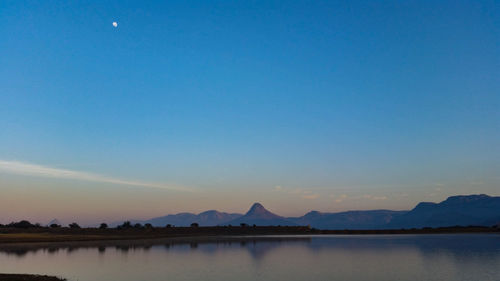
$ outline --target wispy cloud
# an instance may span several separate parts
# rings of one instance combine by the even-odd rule
[[[319,194],[313,193],[309,194],[306,194],[302,195],[302,198],[305,199],[311,199],[309,200],[317,199],[319,196]]]
[[[360,198],[372,200],[386,200],[389,198],[386,196],[375,196],[368,194],[366,194],[360,197]]]
[[[345,194],[343,194],[341,195],[337,197],[336,196],[335,202],[337,203],[341,203],[346,199],[349,197]]]
[[[316,193],[309,190],[304,189],[300,188],[291,189],[283,187],[278,185],[274,187],[274,191],[285,192],[289,194],[297,196],[297,195],[304,199],[314,200],[320,197],[320,195]]]
[[[482,181],[471,181],[470,184],[473,185],[482,185],[485,183]]]
[[[181,191],[191,191],[190,189],[183,187],[158,183],[153,183],[138,181],[109,177],[97,174],[71,170],[55,168],[34,164],[15,161],[8,161],[0,160],[0,172],[4,172],[14,174],[63,179],[68,179],[88,181],[114,184],[131,186],[166,189]]]

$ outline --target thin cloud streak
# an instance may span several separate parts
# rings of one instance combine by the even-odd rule
[[[166,189],[180,191],[193,191],[187,188],[178,186],[161,184],[159,183],[151,183],[139,181],[128,180],[104,176],[102,175],[78,171],[54,168],[45,166],[15,161],[8,161],[0,160],[0,172],[4,172],[13,174],[44,177],[63,179],[69,179],[96,182],[142,187],[153,188]]]

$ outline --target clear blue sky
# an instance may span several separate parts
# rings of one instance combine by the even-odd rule
[[[419,201],[438,201],[450,195],[473,193],[500,194],[500,4],[496,1],[4,1],[0,2],[0,199],[0,211],[10,218],[51,216],[82,217],[89,221],[95,216],[114,218],[133,215],[141,217],[179,211],[199,211],[210,208],[228,211],[244,211],[255,200],[284,215],[296,215],[312,209],[325,211],[374,208],[408,209]],[[21,199],[36,202],[23,213],[6,203]],[[98,214],[80,210],[89,204],[97,205]]]

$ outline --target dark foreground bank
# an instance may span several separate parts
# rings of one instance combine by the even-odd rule
[[[57,277],[41,275],[18,274],[17,274],[0,274],[0,281],[63,281],[67,279],[62,279]]]

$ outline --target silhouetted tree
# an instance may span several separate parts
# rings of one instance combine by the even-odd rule
[[[152,224],[150,223],[146,223],[144,226],[144,227],[149,229],[153,228]]]
[[[171,224],[167,224],[166,227],[167,228],[171,228],[173,226]]]
[[[53,228],[59,228],[62,226],[58,224],[53,223],[55,224],[51,224],[50,227]]]
[[[105,223],[101,223],[99,227],[99,229],[107,229],[108,227],[109,226]]]
[[[140,223],[136,223],[134,226],[134,228],[139,228],[139,229],[143,227]]]
[[[122,228],[131,228],[132,226],[130,221],[126,221],[119,227]]]
[[[248,224],[244,223],[240,223],[240,226],[243,228],[248,227]]]
[[[192,226],[190,227],[195,228],[199,227],[199,224],[195,222],[190,225]]]
[[[6,226],[9,226],[7,227],[20,228],[31,228],[36,226],[30,223],[30,222],[26,220],[23,220],[18,222],[13,222]]]
[[[73,229],[80,229],[81,228],[77,223],[73,222],[74,223],[69,224],[69,227]]]

